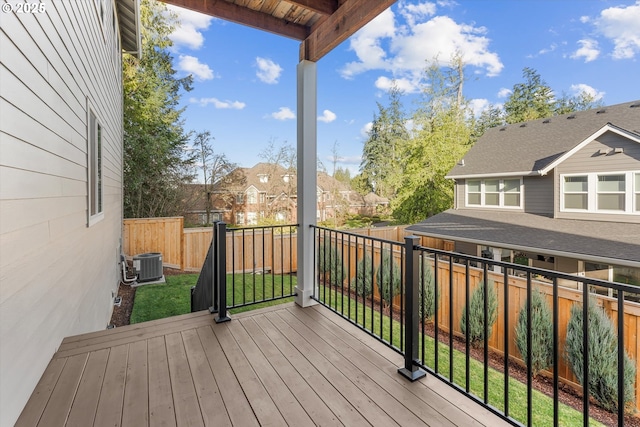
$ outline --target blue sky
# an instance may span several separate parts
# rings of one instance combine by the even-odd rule
[[[559,96],[586,90],[609,105],[640,99],[640,0],[490,0],[428,1],[406,0],[397,3],[318,62],[318,156],[331,174],[334,144],[340,159],[338,165],[357,173],[366,132],[377,110],[376,102],[387,104],[387,92],[392,80],[405,92],[404,103],[407,110],[414,110],[420,74],[428,61],[436,58],[445,65],[455,50],[462,52],[466,68],[465,95],[478,112],[490,104],[503,104],[513,85],[523,81],[523,67],[534,68]],[[209,130],[214,137],[213,148],[241,166],[250,166],[262,160],[260,155],[272,141],[276,146],[296,144],[296,68],[299,42],[171,6],[179,15],[182,25],[172,34],[174,65],[180,76],[192,74],[195,80],[192,91],[183,95],[185,129],[197,131]]]

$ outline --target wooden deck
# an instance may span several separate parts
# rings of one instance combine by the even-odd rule
[[[431,376],[411,384],[396,372],[403,360],[399,355],[328,310],[319,306],[303,309],[292,303],[236,315],[231,322],[216,325],[208,312],[201,312],[68,338],[64,340],[38,384],[16,425],[21,426],[197,426],[212,425],[255,426],[362,425],[391,426],[459,426],[488,425],[495,427],[508,424]]]

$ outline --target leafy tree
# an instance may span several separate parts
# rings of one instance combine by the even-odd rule
[[[494,284],[490,280],[487,291],[487,304],[488,308],[487,315],[487,329],[488,333],[485,338],[485,324],[484,320],[485,312],[484,306],[485,296],[485,286],[484,281],[481,281],[472,293],[469,305],[469,340],[472,345],[477,345],[483,342],[491,336],[493,326],[497,318],[497,311],[498,303]],[[467,314],[466,306],[465,304],[460,322],[460,326],[463,334],[467,334],[466,324]]]
[[[523,76],[526,82],[514,84],[513,91],[504,105],[507,123],[516,123],[554,116],[555,108],[555,101],[553,91],[541,77],[537,71],[531,68],[525,67],[523,70]]]
[[[355,277],[353,277],[350,283],[351,289],[355,291],[358,297],[363,296],[366,298],[371,296],[373,292],[373,274],[374,274],[372,257],[366,252],[365,255],[356,263],[356,272]]]
[[[531,348],[531,364],[534,377],[541,371],[551,366],[553,362],[553,327],[551,311],[542,293],[538,290],[534,289],[531,295],[531,327],[527,323],[527,302],[522,306],[520,310],[516,327],[516,344],[525,362],[527,357],[527,332],[530,328],[532,337]]]
[[[338,166],[335,171],[333,177],[340,182],[341,182],[348,185],[351,183],[351,174],[348,168],[343,168]]]
[[[389,249],[383,249],[381,262],[376,271],[376,281],[382,300],[388,305],[392,304],[392,299],[399,294],[402,280],[401,275],[402,275],[401,268],[395,260],[392,260],[392,255]]]
[[[391,201],[394,217],[401,222],[412,223],[441,212],[453,206],[453,181],[444,178],[450,170],[463,156],[470,147],[470,127],[467,121],[469,110],[462,93],[464,63],[459,53],[452,58],[450,67],[442,68],[435,59],[425,71],[425,82],[423,92],[423,104],[413,117],[417,130],[406,147],[402,169],[404,174],[395,199]]]
[[[193,179],[190,168],[194,161],[193,157],[183,158],[189,135],[185,133],[181,116],[183,109],[178,108],[181,90],[191,91],[192,76],[176,79],[169,50],[172,44],[169,36],[176,26],[176,16],[170,13],[164,5],[151,0],[143,0],[140,5],[142,44],[142,54],[140,60],[126,54],[123,60],[124,111],[124,154],[123,158],[124,188],[124,217],[149,217],[174,215],[180,212],[181,185]]]
[[[583,91],[574,96],[568,96],[565,94],[557,101],[556,105],[555,114],[558,115],[565,114],[577,111],[583,111],[595,108],[601,107],[602,103],[596,99],[594,95],[584,91]]]
[[[618,367],[618,341],[612,322],[604,311],[594,300],[589,300],[588,305],[588,341],[589,377],[588,392],[605,408],[611,411],[616,411],[619,403],[617,393]],[[583,337],[583,326],[584,322],[582,305],[574,304],[571,308],[571,312],[567,330],[565,347],[567,360],[579,382],[584,387],[584,377],[583,362],[584,358]],[[624,378],[624,389],[625,406],[632,410],[635,406],[635,391],[634,386],[636,374],[636,364],[625,351],[623,372]]]
[[[410,137],[406,127],[407,119],[401,103],[401,91],[395,86],[389,91],[389,106],[385,107],[378,102],[378,112],[374,117],[371,129],[368,134],[368,138],[364,144],[360,173],[362,178],[366,181],[367,192],[372,191],[381,196],[390,198],[394,196],[402,176],[403,148]]]

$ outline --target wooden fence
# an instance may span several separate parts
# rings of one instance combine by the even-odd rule
[[[192,272],[200,272],[212,238],[212,228],[184,228],[183,216],[163,218],[125,219],[123,229],[123,249],[126,255],[130,257],[141,253],[156,252],[163,253],[163,266]],[[234,247],[242,250],[244,244],[244,269],[254,268],[252,258],[255,250],[257,259],[256,269],[271,269],[288,273],[297,271],[297,236],[288,234],[271,236],[271,231],[254,231],[247,231],[243,239],[240,232],[234,233],[235,237]],[[356,229],[350,232],[372,237],[402,242],[407,233],[404,226]],[[240,271],[243,267],[243,259],[237,256],[233,262],[229,260],[227,265],[228,271]],[[441,249],[445,247],[440,239],[431,239],[424,237],[422,243],[424,245],[429,243],[436,245],[431,247]],[[230,234],[227,238],[227,253],[231,254],[232,247]],[[266,246],[263,253],[262,246],[263,238]],[[265,265],[261,265],[264,254]]]

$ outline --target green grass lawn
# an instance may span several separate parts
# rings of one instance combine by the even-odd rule
[[[184,274],[178,275],[166,276],[166,284],[145,285],[137,287],[130,322],[132,324],[189,313],[190,309],[190,288],[196,285],[198,274]],[[296,277],[287,275],[275,275],[227,274],[228,287],[227,298],[227,305],[240,305],[243,301],[248,303],[276,298],[292,293],[296,283]],[[230,310],[231,314],[282,303],[293,301],[293,297],[281,299],[240,307]],[[235,280],[235,287],[230,286]]]

